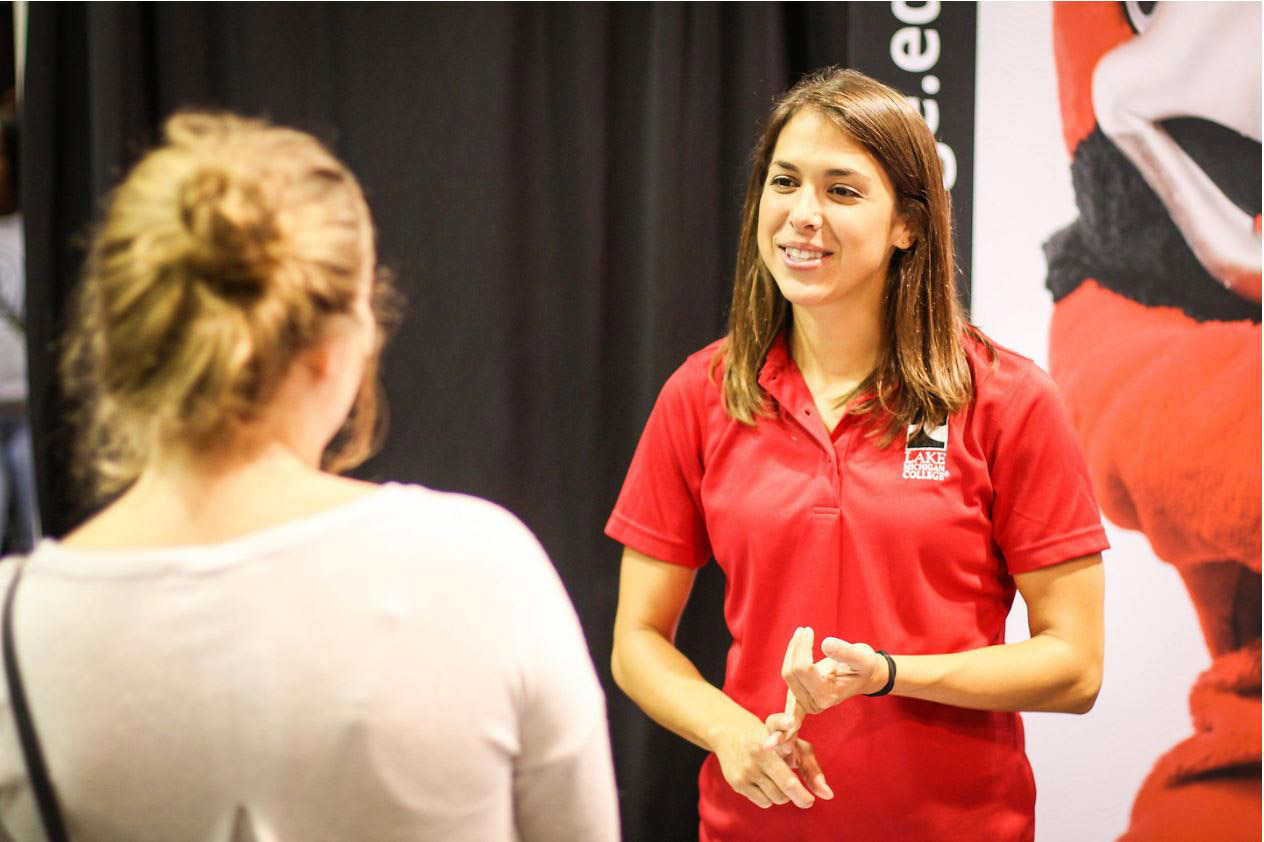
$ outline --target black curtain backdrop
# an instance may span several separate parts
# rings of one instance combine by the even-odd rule
[[[645,419],[663,381],[687,354],[722,334],[748,153],[770,101],[807,69],[848,61],[846,4],[530,5],[52,4],[30,4],[23,124],[22,183],[27,235],[31,394],[41,500],[47,532],[62,535],[88,512],[68,481],[66,412],[55,383],[55,347],[90,225],[107,191],[152,142],[163,117],[183,107],[225,108],[303,128],[326,140],[361,178],[378,224],[380,261],[393,269],[408,303],[405,319],[383,362],[392,425],[385,447],[360,475],[475,493],[506,505],[534,530],[554,560],[580,615],[608,699],[626,840],[697,839],[696,774],[704,754],[650,722],[613,686],[608,668],[620,549],[601,534]],[[702,571],[680,633],[680,645],[718,683],[728,642],[721,614],[723,580],[714,564]]]

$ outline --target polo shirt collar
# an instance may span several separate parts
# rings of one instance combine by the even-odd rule
[[[837,429],[832,433],[826,429],[818,414],[814,400],[799,368],[791,355],[788,342],[788,328],[783,328],[772,342],[758,378],[758,383],[775,403],[774,409],[780,417],[792,419],[824,447],[831,448],[831,442],[841,434],[845,425],[849,425],[851,416],[844,414]]]
[[[787,336],[787,330],[783,327],[776,336],[770,346],[758,377],[758,384],[771,394],[778,389],[777,384],[790,372],[798,373],[797,368],[789,352]]]
[[[814,416],[816,405],[797,365],[791,356],[788,344],[787,331],[784,327],[772,342],[758,378],[758,383],[777,404],[782,414],[791,416],[814,433],[816,427],[823,427],[818,419],[813,418],[814,423],[805,423],[805,418]]]

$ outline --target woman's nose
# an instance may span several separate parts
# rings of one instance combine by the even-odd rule
[[[814,230],[821,228],[822,223],[820,205],[811,189],[805,189],[800,192],[799,197],[790,215],[790,222],[795,229]]]

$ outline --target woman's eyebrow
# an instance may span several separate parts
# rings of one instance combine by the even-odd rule
[[[833,168],[826,171],[825,175],[828,177],[852,177],[865,178],[864,174],[856,170],[845,168]],[[777,160],[772,162],[773,166],[796,173],[800,172],[799,168],[791,163]]]

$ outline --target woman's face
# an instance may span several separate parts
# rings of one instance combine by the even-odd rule
[[[907,248],[911,238],[906,226],[896,213],[894,191],[884,170],[863,147],[812,109],[804,108],[787,122],[777,139],[759,206],[757,241],[761,257],[785,298],[797,308],[812,308],[830,304],[874,305],[881,300],[893,247]]]

